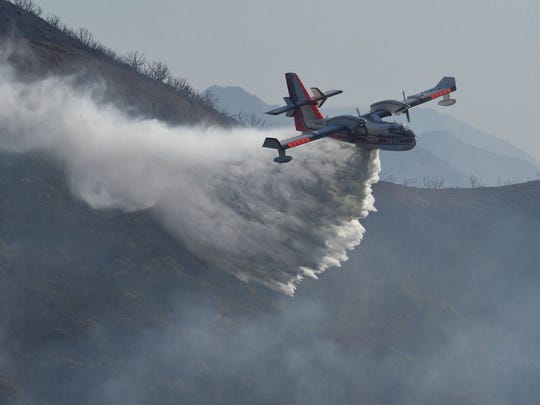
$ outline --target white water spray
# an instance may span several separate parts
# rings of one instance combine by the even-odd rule
[[[364,230],[358,220],[374,210],[371,185],[378,180],[380,166],[378,154],[330,140],[324,140],[292,150],[293,161],[285,166],[272,163],[274,151],[261,149],[265,136],[282,137],[290,135],[279,131],[190,127],[173,127],[155,120],[132,119],[113,106],[100,104],[93,99],[91,89],[76,90],[69,79],[53,78],[27,83],[18,82],[5,64],[0,69],[0,150],[12,153],[39,151],[59,161],[65,166],[72,192],[95,209],[148,210],[191,252],[209,265],[234,274],[242,280],[257,282],[292,295],[296,285],[305,275],[313,277],[330,266],[339,266],[347,257],[347,251],[360,243]]]

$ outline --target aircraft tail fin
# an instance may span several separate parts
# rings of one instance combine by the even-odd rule
[[[320,128],[322,125],[323,116],[318,107],[317,101],[313,99],[296,73],[286,73],[286,80],[290,99],[299,106],[293,116],[295,120],[296,131],[306,131]]]
[[[449,89],[456,90],[456,81],[454,77],[443,77],[435,87],[436,88],[447,88]]]
[[[290,117],[294,117],[296,129],[301,132],[316,130],[327,125],[322,114],[318,108],[323,105],[327,98],[341,93],[341,90],[331,90],[324,93],[317,88],[312,88],[313,95],[308,91],[296,73],[285,73],[289,96],[284,98],[286,105],[267,112],[267,114],[276,115],[284,113]]]

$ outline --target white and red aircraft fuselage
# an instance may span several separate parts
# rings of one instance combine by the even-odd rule
[[[413,107],[443,96],[439,104],[445,106],[453,105],[456,101],[448,96],[456,89],[455,77],[445,77],[433,88],[408,97],[403,96],[403,101],[391,100],[380,101],[371,105],[369,113],[357,116],[347,115],[332,117],[324,117],[319,109],[329,97],[342,93],[342,90],[331,90],[323,93],[317,88],[311,88],[312,95],[305,87],[296,73],[286,73],[286,80],[289,93],[289,97],[284,97],[286,105],[267,112],[267,114],[276,115],[284,113],[288,116],[294,118],[296,130],[303,133],[299,136],[281,141],[274,138],[266,138],[262,147],[277,149],[279,155],[273,161],[280,163],[289,162],[292,158],[286,155],[285,150],[294,147],[319,139],[326,137],[355,144],[370,149],[378,149],[396,151],[403,151],[413,149],[416,144],[416,136],[409,128],[402,124],[384,121],[382,118],[405,113],[409,120],[409,109]]]

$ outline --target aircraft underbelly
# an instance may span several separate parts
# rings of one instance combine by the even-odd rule
[[[414,148],[416,144],[416,137],[410,137],[387,136],[367,135],[360,135],[352,136],[349,134],[339,133],[330,136],[334,139],[351,143],[368,148],[395,151],[406,151]]]

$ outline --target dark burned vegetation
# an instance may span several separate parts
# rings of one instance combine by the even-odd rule
[[[67,187],[62,169],[41,154],[21,156],[0,154],[0,306],[0,403],[34,402],[77,403],[83,397],[89,398],[101,373],[105,375],[121,353],[127,354],[134,338],[159,329],[196,333],[196,327],[183,324],[174,309],[178,303],[203,306],[219,303],[222,328],[227,328],[229,314],[262,313],[269,303],[270,292],[262,288],[242,286],[231,276],[206,268],[183,248],[145,212],[127,214],[116,210],[96,211],[74,198]],[[173,398],[178,388],[163,386],[163,396]],[[140,383],[159,387],[161,375]]]
[[[536,206],[540,192],[539,182],[497,189],[421,190],[380,183],[374,188],[379,212],[366,218],[367,238],[342,270],[330,271],[302,285],[294,299],[279,296],[205,267],[159,227],[147,212],[125,214],[116,210],[95,211],[73,198],[66,185],[62,168],[37,154],[21,156],[3,154],[0,160],[0,347],[0,402],[26,403],[301,403],[492,403],[497,401],[522,403],[532,385],[525,372],[536,373],[537,356],[525,361],[505,357],[516,339],[536,339],[521,351],[537,349],[539,332],[533,320],[538,302],[537,248],[539,219]]]

